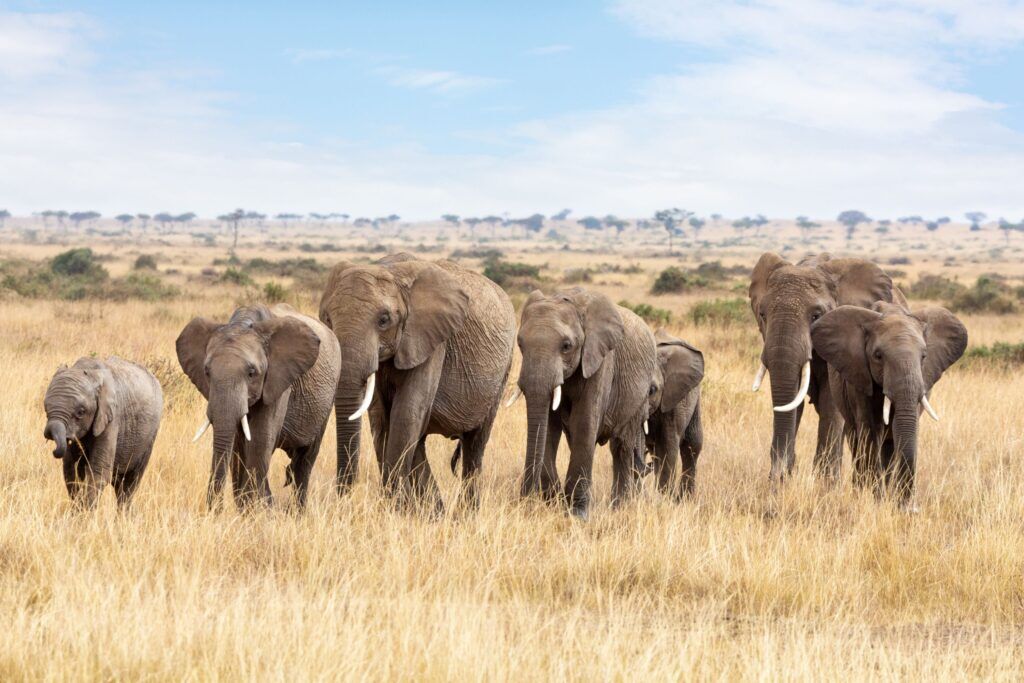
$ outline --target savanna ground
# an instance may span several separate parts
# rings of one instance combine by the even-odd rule
[[[508,260],[539,265],[542,287],[578,279],[619,299],[652,304],[671,313],[669,328],[705,351],[704,416],[706,438],[695,498],[675,505],[651,490],[623,510],[609,510],[610,457],[603,447],[596,458],[596,503],[587,524],[517,497],[525,437],[524,403],[501,411],[484,463],[482,504],[479,512],[433,520],[393,512],[381,501],[376,464],[365,439],[359,485],[342,500],[332,490],[335,449],[333,417],[315,471],[309,509],[298,515],[283,484],[284,455],[277,453],[271,476],[279,507],[248,515],[204,511],[210,444],[189,442],[205,410],[200,396],[179,371],[173,340],[193,314],[225,318],[236,304],[272,295],[316,314],[317,273],[301,281],[260,271],[224,279],[227,237],[63,235],[52,228],[34,235],[8,222],[0,258],[41,261],[71,247],[90,243],[113,278],[129,273],[138,254],[155,255],[160,277],[179,291],[158,301],[32,298],[5,290],[0,305],[0,383],[4,387],[0,511],[0,672],[1,679],[377,679],[396,680],[661,679],[1021,678],[1024,663],[1024,475],[1021,409],[1024,381],[1019,367],[978,359],[956,365],[935,388],[932,401],[944,419],[923,422],[916,515],[908,515],[849,486],[848,454],[843,485],[831,490],[815,481],[809,465],[816,417],[808,410],[800,436],[797,477],[776,495],[766,485],[771,417],[768,395],[749,392],[760,344],[750,313],[695,324],[690,312],[699,301],[745,297],[743,271],[686,292],[653,297],[648,293],[659,271],[672,264],[688,270],[710,260],[749,268],[766,248],[792,256],[820,249],[875,257],[908,286],[923,273],[942,274],[968,284],[982,273],[1002,274],[1008,292],[1019,286],[1021,249],[992,228],[970,234],[964,226],[945,226],[936,236],[914,227],[896,229],[882,243],[867,229],[848,246],[829,225],[805,245],[791,225],[775,223],[757,237],[709,227],[699,243],[684,240],[668,255],[663,232],[577,235],[563,244],[479,229],[477,249],[499,248]],[[153,459],[130,512],[119,515],[108,492],[95,515],[71,511],[58,467],[42,437],[44,389],[57,366],[88,354],[124,356],[151,367],[165,386],[165,414]],[[251,259],[315,258],[320,264],[370,258],[366,244],[421,251],[430,259],[473,248],[468,238],[428,225],[370,235],[318,226],[243,228],[237,272]],[[973,346],[1022,341],[1024,313],[962,313]],[[452,443],[428,439],[430,461],[449,502],[457,490],[447,465]],[[301,245],[336,244],[337,253]]]

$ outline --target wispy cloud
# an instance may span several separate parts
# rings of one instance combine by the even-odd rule
[[[542,56],[568,52],[573,48],[569,45],[565,44],[554,44],[550,45],[540,46],[527,50],[527,54],[537,56]]]
[[[85,47],[89,38],[97,33],[95,25],[83,15],[76,13],[30,13],[0,12],[0,76],[16,79],[33,78],[72,68],[89,59],[90,55]]]
[[[501,82],[500,79],[464,74],[453,71],[431,70],[390,66],[377,68],[377,72],[386,78],[391,85],[413,89],[419,89],[442,93],[449,93],[479,89],[493,86]]]
[[[353,51],[347,48],[341,49],[334,48],[318,49],[290,48],[285,51],[285,56],[289,58],[293,63],[298,64],[309,62],[319,62],[328,61],[346,58],[352,55]]]

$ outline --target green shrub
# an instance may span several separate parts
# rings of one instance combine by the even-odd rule
[[[997,342],[990,346],[977,346],[968,348],[963,357],[964,361],[968,366],[981,365],[993,366],[1005,369],[1012,369],[1024,365],[1024,343],[1015,343]]]
[[[701,276],[688,273],[676,266],[670,266],[659,274],[652,287],[651,294],[661,294],[685,292],[695,288],[705,288],[709,282]]]
[[[540,268],[529,264],[503,261],[499,257],[486,260],[483,275],[505,289],[514,287],[519,288],[527,287],[534,288],[539,285],[540,277]]]
[[[454,259],[473,259],[496,260],[504,257],[504,253],[498,249],[490,248],[486,249],[474,248],[468,249],[457,249],[450,254],[449,258]]]
[[[637,315],[649,323],[656,324],[667,324],[671,318],[671,313],[667,309],[657,308],[647,303],[632,304],[625,300],[619,302],[619,305],[632,311]]]
[[[111,282],[106,297],[115,300],[137,299],[147,301],[159,301],[169,299],[176,296],[180,293],[176,287],[165,284],[157,275],[146,273],[131,273],[125,277],[116,279]]]
[[[243,270],[230,267],[224,271],[224,273],[219,277],[221,282],[242,286],[254,285],[254,281],[248,273]]]
[[[920,299],[945,300],[955,296],[967,288],[963,285],[945,276],[922,273],[914,283],[904,289],[906,294],[909,298]]]
[[[267,303],[277,303],[285,301],[288,297],[288,289],[283,285],[279,283],[271,281],[264,284],[262,292],[262,298]]]
[[[990,277],[980,276],[973,286],[958,293],[948,301],[947,307],[956,312],[986,312],[1000,314],[1014,313],[1017,309],[1015,302],[1007,296],[1008,289],[1005,285]]]
[[[693,324],[700,326],[745,324],[751,321],[750,307],[745,299],[737,298],[719,299],[702,301],[696,304],[689,310],[688,315]]]
[[[699,277],[712,282],[721,282],[729,279],[735,276],[749,276],[751,273],[751,269],[740,265],[729,267],[724,266],[718,260],[702,263],[695,268],[689,271],[689,274]]]
[[[75,277],[81,277],[93,280],[105,279],[108,275],[106,270],[98,261],[90,248],[76,248],[61,253],[54,257],[50,264],[50,268],[53,273],[60,276]]]
[[[133,265],[133,270],[156,270],[157,266],[155,258],[151,255],[143,254],[137,257]]]

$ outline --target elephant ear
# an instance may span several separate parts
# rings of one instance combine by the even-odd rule
[[[831,259],[818,264],[818,268],[828,276],[835,288],[836,303],[840,306],[849,305],[869,308],[877,301],[893,302],[893,288],[891,277],[875,264],[861,259],[846,258],[842,259]]]
[[[662,412],[671,412],[692,391],[701,384],[704,374],[704,360],[702,352],[684,341],[667,335],[662,329],[656,335],[659,365],[664,379],[661,406]]]
[[[925,337],[927,352],[922,371],[926,392],[936,383],[946,369],[959,359],[965,351],[968,340],[968,332],[960,320],[945,308],[933,306],[914,311],[913,316],[925,323]]]
[[[581,314],[584,337],[582,356],[582,372],[585,379],[591,377],[600,367],[606,355],[620,344],[624,336],[624,324],[617,307],[608,297],[603,294],[579,291],[573,299],[581,309]]]
[[[760,328],[761,322],[758,313],[759,304],[767,290],[768,280],[772,273],[779,268],[791,264],[776,253],[766,251],[760,258],[752,271],[750,284],[748,292],[751,307]]]
[[[267,347],[268,365],[263,384],[263,402],[273,404],[303,374],[311,368],[318,358],[320,343],[320,338],[308,325],[295,318],[289,317],[282,317],[256,323],[252,326],[266,341]]]
[[[320,320],[326,325],[333,330],[333,325],[331,320],[330,311],[339,280],[344,274],[353,264],[346,262],[340,262],[334,266],[329,274],[327,282],[320,302],[318,315]]]
[[[100,436],[113,420],[117,409],[116,400],[111,384],[112,379],[106,370],[95,371],[98,380],[97,399],[97,406],[92,428],[93,436]]]
[[[468,312],[469,296],[452,275],[434,264],[429,264],[418,271],[408,291],[406,304],[408,311],[394,359],[397,369],[411,369],[425,362],[438,347],[446,342],[464,325]]]
[[[205,398],[209,398],[209,385],[205,370],[205,364],[208,345],[211,335],[221,325],[211,319],[196,317],[187,324],[180,334],[176,341],[176,350],[179,362],[183,370],[192,382]]]
[[[832,367],[836,370],[845,381],[867,395],[872,395],[874,383],[871,373],[866,348],[868,328],[882,318],[882,313],[855,306],[843,305],[827,313],[814,323],[811,329],[811,337],[814,350]]]

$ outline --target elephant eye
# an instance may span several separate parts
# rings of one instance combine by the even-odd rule
[[[77,417],[81,417],[83,416],[85,412],[84,407],[80,406],[76,409],[75,413]]]
[[[657,389],[656,385],[651,385],[649,388],[648,396],[654,396],[657,390]]]
[[[249,365],[247,369],[247,371],[248,377],[252,378],[256,376],[256,369],[253,365]]]
[[[874,355],[875,359],[880,360],[881,360],[883,355],[881,350],[875,350]]]
[[[564,339],[561,344],[561,351],[566,352],[570,351],[573,347],[572,341],[568,339]]]
[[[391,317],[390,312],[384,311],[378,316],[377,324],[380,329],[385,329],[390,325],[391,321]]]

